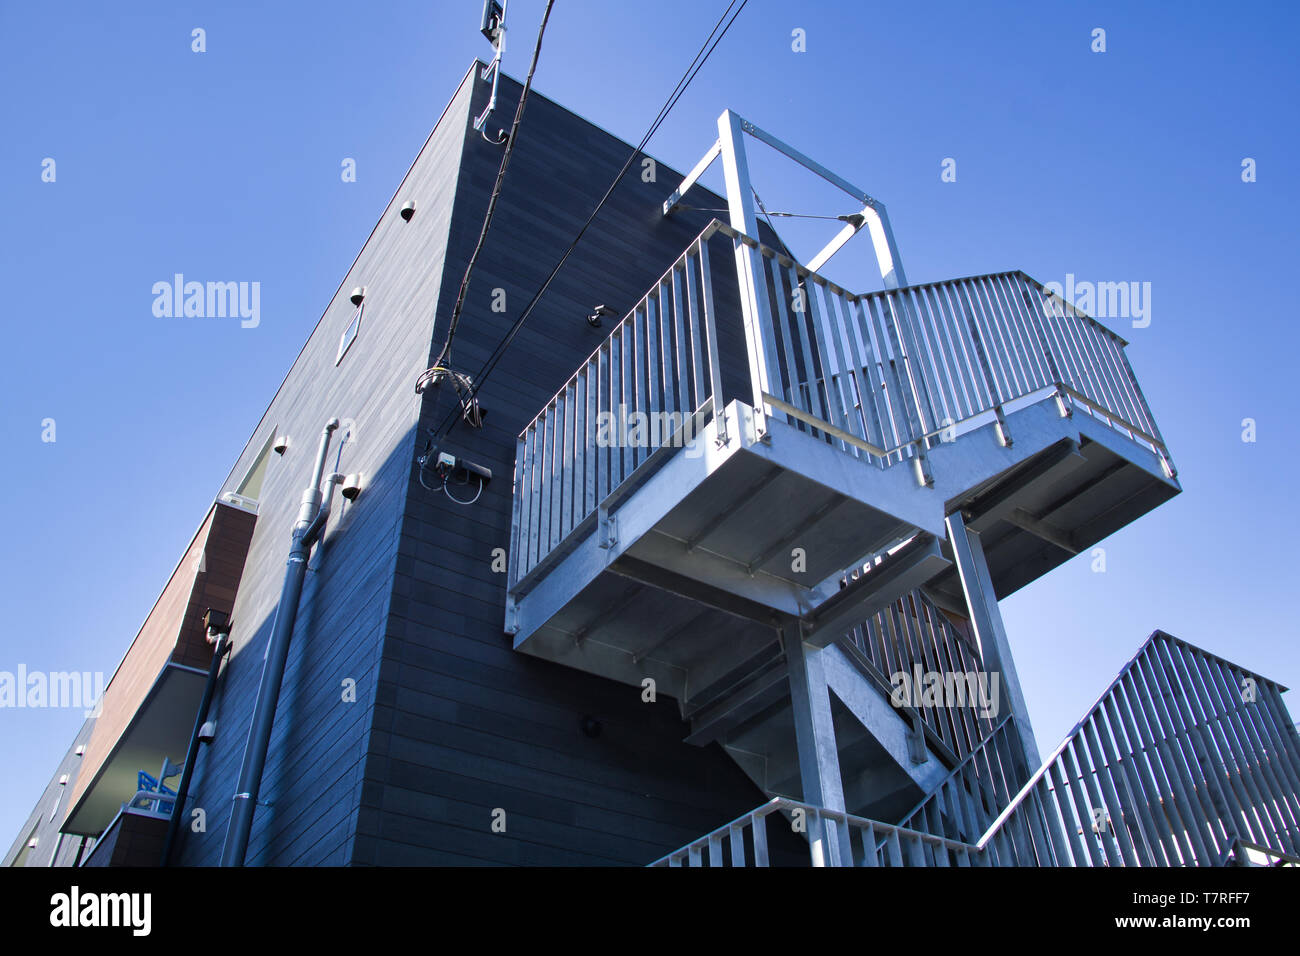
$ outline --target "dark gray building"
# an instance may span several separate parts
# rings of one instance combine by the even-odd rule
[[[454,302],[480,232],[503,151],[473,127],[492,90],[473,63],[249,440],[174,574],[5,863],[157,864],[173,812],[180,822],[172,863],[315,865],[786,863],[1207,863],[1300,851],[1300,745],[1275,684],[1163,634],[1154,634],[1063,747],[1040,761],[996,602],[1179,492],[1175,468],[1117,337],[1019,272],[909,286],[882,204],[736,115],[724,112],[707,162],[723,163],[728,195],[718,197],[662,163],[646,178],[639,157],[465,411],[467,381],[491,358],[633,148],[533,92],[449,355],[444,350]],[[823,254],[800,266],[752,208],[743,139],[763,139],[863,204]],[[240,783],[259,697],[277,615],[293,624],[258,791]],[[874,242],[887,290],[860,296],[824,280],[815,270],[860,230]],[[327,503],[293,608],[282,595],[289,544],[306,489],[318,485]],[[521,86],[501,77],[496,119],[514,112]],[[257,794],[246,850],[230,822]],[[224,614],[231,648],[208,675]],[[207,689],[212,698],[197,745],[190,740]],[[188,755],[193,768],[182,808],[175,794]]]

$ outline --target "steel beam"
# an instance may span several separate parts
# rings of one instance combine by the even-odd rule
[[[1025,779],[1041,764],[1039,753],[1003,623],[979,535],[968,530],[960,511],[947,516],[948,535],[967,602],[970,620],[978,642],[983,665],[988,672],[999,672],[1005,701],[1013,716],[1018,736],[1020,755],[1026,763],[1022,769]]]
[[[790,683],[803,801],[814,806],[843,813],[846,809],[828,688],[820,651],[807,646],[796,626],[782,629],[781,638],[786,654]],[[852,854],[847,826],[819,816],[810,822],[808,836],[814,866],[852,865]]]

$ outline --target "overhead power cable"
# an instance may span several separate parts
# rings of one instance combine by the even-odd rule
[[[461,282],[449,322],[446,340],[432,367],[422,374],[416,385],[416,392],[420,392],[442,374],[455,375],[450,370],[451,349],[463,308],[471,278],[490,229],[505,177],[516,142],[519,129],[531,88],[545,31],[555,0],[548,0],[538,31],[530,65],[506,144],[477,243],[469,261]],[[461,383],[454,381],[457,391],[461,392]],[[470,407],[462,400],[462,410]]]
[[[473,379],[474,384],[467,400],[471,406],[502,355],[512,342],[539,301],[568,260],[596,217],[645,146],[657,131],[747,4],[749,0],[730,0],[727,6],[637,146],[633,150],[580,229],[538,290],[529,301]],[[450,430],[461,416],[453,409],[433,432],[432,438],[435,443]]]

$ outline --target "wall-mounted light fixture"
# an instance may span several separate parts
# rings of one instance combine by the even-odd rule
[[[593,327],[597,328],[601,327],[603,317],[618,318],[618,313],[613,309],[603,304],[594,307],[593,313],[587,317],[588,323]]]

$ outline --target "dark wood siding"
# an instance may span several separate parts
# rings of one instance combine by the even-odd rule
[[[674,700],[642,703],[639,690],[516,653],[503,629],[506,574],[492,571],[493,549],[508,548],[515,437],[610,330],[590,328],[583,318],[599,302],[623,312],[641,297],[714,215],[687,211],[665,220],[658,210],[681,175],[660,164],[656,183],[642,183],[638,160],[484,388],[480,398],[490,414],[481,432],[458,427],[442,447],[491,468],[494,479],[477,503],[464,508],[411,480],[402,519],[393,592],[362,789],[354,862],[365,864],[644,864],[755,806],[764,797],[721,750],[690,747]],[[454,367],[474,374],[560,256],[631,148],[536,93],[532,94],[489,239],[476,270],[453,353]],[[432,350],[440,347],[451,304],[478,233],[502,152],[468,131]],[[748,379],[734,290],[734,260],[726,240],[713,246],[715,274],[733,277],[722,347],[730,396],[748,393]],[[446,394],[439,408],[430,396],[422,409],[421,426],[434,427],[450,407]],[[502,82],[497,117],[512,116],[519,86]],[[507,310],[496,314],[489,306],[494,288],[505,289]],[[492,813],[498,807],[506,812],[506,833],[492,832]],[[484,104],[486,85],[475,83],[473,113]],[[583,733],[587,716],[600,722],[599,736]],[[697,205],[718,206],[722,201],[704,192]],[[800,858],[797,843],[773,839]]]
[[[234,491],[269,437],[278,432],[291,439],[284,456],[271,455],[260,493],[259,515],[233,610],[233,653],[225,667],[213,715],[218,723],[217,739],[201,753],[193,788],[194,804],[207,812],[206,833],[187,833],[179,860],[187,865],[212,865],[219,861],[282,581],[292,525],[311,472],[321,429],[335,415],[353,430],[346,443],[341,428],[328,455],[327,471],[361,472],[365,487],[357,502],[345,504],[337,494],[326,537],[313,553],[300,605],[268,755],[262,791],[249,846],[248,864],[341,864],[349,861],[380,652],[387,616],[420,402],[411,385],[426,363],[471,90],[466,82],[458,91],[339,288],[237,462],[223,491]],[[359,335],[336,366],[338,343],[355,310],[348,297],[354,286],[367,287]],[[397,214],[407,198],[418,198],[419,210],[409,223]],[[343,681],[356,681],[356,702],[344,701]]]

